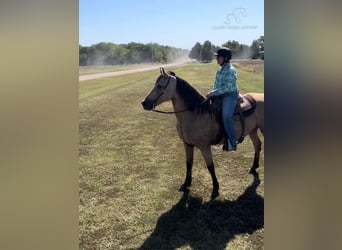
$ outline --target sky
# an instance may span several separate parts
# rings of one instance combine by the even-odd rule
[[[230,40],[235,40],[242,44],[251,45],[253,40],[257,39],[264,34],[264,0],[217,0],[213,1],[203,0],[112,0],[79,0],[79,44],[83,46],[89,46],[101,42],[109,42],[117,44],[126,44],[131,42],[135,42],[147,44],[151,42],[183,49],[190,49],[198,42],[202,44],[208,39],[213,45],[220,46]]]

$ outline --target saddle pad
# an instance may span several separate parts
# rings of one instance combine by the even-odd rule
[[[252,98],[250,96],[246,95],[247,96],[239,95],[239,98],[242,98],[238,101],[240,101],[240,106],[242,110],[242,111],[246,111],[252,108],[252,100],[249,100],[249,98]]]

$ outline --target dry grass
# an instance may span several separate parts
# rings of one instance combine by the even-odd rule
[[[193,171],[193,182],[190,193],[186,195],[177,191],[179,185],[185,180],[185,162],[183,146],[176,133],[174,116],[143,111],[140,102],[152,87],[158,75],[158,71],[141,73],[87,81],[80,83],[80,214],[79,222],[80,234],[80,249],[263,249],[263,203],[264,186],[263,155],[261,157],[261,166],[258,170],[260,181],[247,173],[253,161],[253,151],[251,142],[248,137],[238,148],[238,152],[222,152],[221,147],[212,147],[221,194],[215,201],[210,201],[211,179],[201,154],[196,149]],[[176,74],[187,80],[204,94],[210,89],[217,66],[213,64],[195,64],[173,69]],[[240,77],[240,90],[252,88],[263,93],[263,75],[249,72],[238,69]],[[169,109],[171,105],[165,104],[163,109]],[[256,80],[250,84],[250,79]]]
[[[259,72],[263,73],[264,71],[264,61],[262,60],[241,60],[239,61],[235,61],[234,64],[236,67],[242,69],[246,71],[255,72],[259,73]]]

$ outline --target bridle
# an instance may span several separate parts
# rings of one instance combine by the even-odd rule
[[[168,114],[173,114],[185,112],[189,110],[189,108],[183,110],[177,111],[164,111],[155,109],[154,106],[153,107],[152,111],[159,113]],[[168,86],[170,82],[171,77],[169,76],[168,75],[168,80],[166,84],[163,88],[161,92],[157,97],[154,102],[155,103],[160,97],[162,95],[165,93],[166,89]]]

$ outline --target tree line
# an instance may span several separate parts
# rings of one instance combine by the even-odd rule
[[[168,63],[176,60],[188,54],[188,51],[178,48],[167,46],[161,45],[154,43],[145,44],[133,42],[126,44],[117,44],[111,43],[102,42],[89,46],[85,46],[79,45],[79,66],[96,65],[120,65],[124,64],[145,63]]]
[[[223,44],[222,45],[223,47],[227,47],[231,49],[232,53],[232,59],[248,59],[246,58],[255,59],[264,59],[264,36],[260,36],[257,40],[254,40],[250,46],[244,44],[240,44],[239,42],[234,40],[230,41],[230,40]],[[215,52],[222,46],[217,46],[212,44],[211,42],[207,40],[203,44],[197,42],[191,50],[190,49],[189,58],[199,61],[210,62],[213,58]]]
[[[208,40],[201,44],[198,41],[190,51],[169,46],[160,45],[157,43],[151,43],[145,44],[133,42],[126,44],[118,44],[102,42],[89,46],[85,46],[79,45],[79,66],[96,65],[118,65],[140,63],[169,63],[181,58],[190,58],[199,61],[210,62],[213,58],[215,53],[221,46],[214,45]],[[232,51],[232,59],[243,59],[247,58],[256,59],[264,59],[264,36],[260,36],[257,40],[254,40],[250,46],[238,42],[234,40],[225,42],[222,46],[230,48]]]

